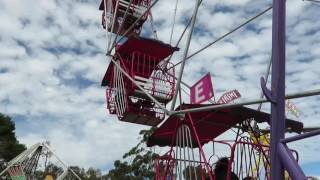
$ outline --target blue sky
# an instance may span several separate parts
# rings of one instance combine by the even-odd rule
[[[115,117],[106,114],[105,93],[100,83],[109,61],[105,56],[106,36],[100,25],[101,12],[98,11],[99,0],[48,0],[44,1],[30,0],[0,0],[0,112],[10,115],[16,122],[18,139],[23,143],[30,145],[41,140],[49,140],[54,150],[69,164],[106,169],[112,165],[114,160],[121,158],[122,154],[138,142],[138,131],[147,127],[119,122]],[[271,50],[271,11],[244,28],[192,58],[186,65],[183,80],[191,85],[207,72],[211,72],[214,87],[217,97],[227,90],[238,89],[242,95],[242,100],[258,98],[260,94],[259,80],[266,70]],[[320,15],[319,6],[309,2],[298,0],[287,1],[287,64],[286,91],[290,93],[316,89],[320,88],[319,58],[320,52],[320,24],[318,19]],[[204,1],[200,8],[196,24],[197,30],[191,42],[190,53],[202,47],[254,15],[270,6],[271,1],[236,0]],[[289,146],[299,151],[302,166],[308,174],[319,176],[320,162],[318,136]],[[173,0],[161,0],[152,10],[159,39],[165,42],[169,42],[174,6]],[[307,126],[320,126],[318,97],[293,100],[301,112],[300,120]],[[176,23],[173,36],[174,45],[184,28],[186,20],[190,15],[194,1],[179,2]],[[181,41],[180,51],[175,54],[172,60],[177,63],[181,58],[186,38]],[[142,34],[150,35],[150,24],[146,22]],[[262,110],[269,111],[269,105],[264,105]],[[183,94],[184,101],[189,102],[188,96]]]
[[[310,175],[319,176],[319,168],[320,164],[317,162],[313,163],[307,163],[303,165],[302,166],[303,169],[306,174]]]

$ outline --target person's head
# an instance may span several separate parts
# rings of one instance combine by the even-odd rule
[[[217,161],[217,162],[215,166],[215,171],[219,171],[224,170],[226,171],[228,167],[229,159],[227,157],[223,157],[221,158]]]

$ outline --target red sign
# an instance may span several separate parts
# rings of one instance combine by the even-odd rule
[[[208,100],[214,96],[212,83],[211,80],[211,76],[209,72],[207,75],[206,75],[190,88],[190,100],[191,104],[199,104],[204,102]]]
[[[226,104],[231,102],[232,101],[241,97],[241,95],[237,90],[233,90],[228,92],[227,92],[222,95],[218,101],[218,104]]]

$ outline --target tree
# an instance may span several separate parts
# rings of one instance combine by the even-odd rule
[[[84,179],[91,180],[97,180],[101,179],[101,171],[99,169],[95,169],[91,167],[87,170],[86,174],[86,178]]]
[[[47,167],[46,167],[44,172],[46,176],[47,175],[50,175],[55,179],[61,174],[63,173],[63,168],[56,165],[52,163],[48,163]]]
[[[81,179],[85,179],[86,177],[86,173],[84,168],[81,168],[77,166],[71,166],[70,169],[72,169]],[[69,170],[68,176],[67,174],[66,180],[76,180],[76,178]]]
[[[155,179],[154,165],[153,165],[152,161],[158,157],[159,157],[159,155],[145,148],[145,145],[148,138],[154,132],[155,128],[152,128],[148,130],[144,130],[140,131],[139,135],[143,137],[142,138],[141,140],[138,144],[123,155],[123,161],[117,160],[114,163],[114,169],[110,170],[108,174],[104,176],[103,175],[103,179],[107,179],[116,180],[120,179],[123,180],[136,180]],[[131,159],[130,163],[127,159]]]
[[[206,170],[203,166],[202,164],[202,166],[198,165],[199,166],[187,166],[183,171],[183,175],[185,179],[209,179],[209,175],[206,171]]]
[[[0,113],[0,159],[2,159],[7,162],[9,161],[18,155],[26,149],[25,145],[19,143],[15,135],[15,125],[11,118]]]

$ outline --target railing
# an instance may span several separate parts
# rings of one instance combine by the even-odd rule
[[[212,170],[211,166],[207,162],[204,156],[203,150],[200,144],[193,141],[192,134],[196,133],[186,124],[182,124],[177,127],[176,131],[176,135],[172,139],[172,145],[170,151],[161,157],[156,160],[156,173],[157,177],[156,180],[166,180],[168,179],[173,180],[177,179],[182,180],[206,180],[208,179],[213,180]],[[197,143],[198,147],[195,147]]]
[[[124,113],[126,112],[128,104],[127,99],[126,90],[123,75],[121,71],[115,66],[114,67],[114,71],[113,82],[114,92],[113,90],[114,95],[114,97],[110,96],[115,100],[111,102],[115,102],[111,104],[114,105],[115,105],[116,112],[119,118],[122,118]],[[119,63],[119,61],[116,62]]]
[[[108,109],[110,114],[116,114],[115,96],[116,90],[115,88],[107,87],[106,91],[106,95],[107,109]]]
[[[231,153],[229,169],[228,176],[230,177],[232,173],[234,173],[241,179],[248,177],[260,179],[269,179],[270,164],[269,155],[269,146],[262,145],[253,143],[249,141],[241,141],[241,140],[234,143],[231,149]]]
[[[127,120],[131,122],[130,118],[137,118],[137,116],[145,116],[145,118],[149,117],[152,119],[156,118],[157,119],[162,120],[166,117],[164,111],[160,108],[153,102],[144,96],[142,91],[141,96],[137,96],[137,94],[132,94],[134,85],[115,65],[112,72],[111,77],[110,87],[107,87],[106,91],[107,107],[110,114],[117,114],[120,120],[127,121]],[[148,79],[138,76],[139,77],[134,77],[138,84],[143,86],[151,95],[156,96],[155,94],[158,93],[159,98],[165,99],[171,92],[171,90],[167,90],[162,87],[168,86],[164,83],[159,82],[165,82],[161,79],[154,80]],[[131,63],[127,61],[120,58],[116,62],[127,72],[131,75],[128,67],[132,68],[131,67]],[[163,102],[159,102],[164,106],[166,105]],[[129,115],[127,119],[122,119],[128,115]],[[133,117],[135,113],[136,117]],[[134,119],[131,120],[134,122]]]
[[[147,54],[138,51],[134,51],[132,54],[131,65],[131,71],[134,75],[141,76],[147,78],[149,78],[153,71],[154,71],[161,60],[157,57],[151,56]],[[146,48],[148,48],[147,46]]]
[[[122,30],[118,33],[123,34],[126,28],[127,28],[132,25],[131,24],[135,22],[135,19],[137,19],[141,17],[140,21],[144,22],[148,17],[150,13],[148,9],[150,5],[150,1],[148,0],[132,0],[131,5],[129,0],[106,0],[106,2],[107,10],[102,12],[102,21],[101,23],[103,27],[109,31],[116,33],[118,32],[118,28],[120,27],[124,20],[124,15],[127,11],[127,15],[125,23],[130,24],[125,26],[121,28]],[[137,23],[137,24],[132,30],[132,32],[140,33],[142,25],[142,23]],[[107,13],[106,20],[105,17],[105,13]]]
[[[147,55],[140,52],[135,51],[132,56],[131,67],[131,73],[134,78],[137,82],[140,85],[152,95],[156,98],[161,100],[165,102],[169,102],[172,98],[174,93],[175,83],[175,79],[174,77],[175,73],[175,69],[169,67],[174,66],[170,63],[164,64],[159,58]],[[133,85],[133,90],[136,87]]]
[[[155,161],[156,175],[156,180],[173,180],[177,179],[182,180],[205,180],[210,179],[208,174],[212,172],[207,172],[205,167],[205,163],[203,162],[192,160],[176,159],[168,154],[165,155],[160,157]],[[174,151],[173,154],[175,154]],[[184,164],[185,166],[182,165]]]
[[[146,12],[146,15],[145,15],[144,14],[146,10],[147,11],[147,6],[145,6],[145,5],[141,3],[142,4],[138,4],[134,2],[129,6],[130,2],[125,0],[120,0],[119,3],[119,11],[123,12],[124,14],[127,8],[129,8],[129,14],[130,14],[135,17],[138,18],[143,15],[145,16],[141,19],[145,20],[146,19],[148,14]]]
[[[129,101],[128,102],[128,106],[127,111],[138,115],[147,116],[154,118],[156,118],[162,120],[165,118],[165,114],[162,109],[156,106],[152,101],[135,97],[133,96],[128,97]]]
[[[14,179],[19,180],[26,180],[26,178],[25,174],[23,170],[23,167],[19,164],[15,165],[14,165],[8,169],[8,173],[11,178],[11,179],[16,180]]]

